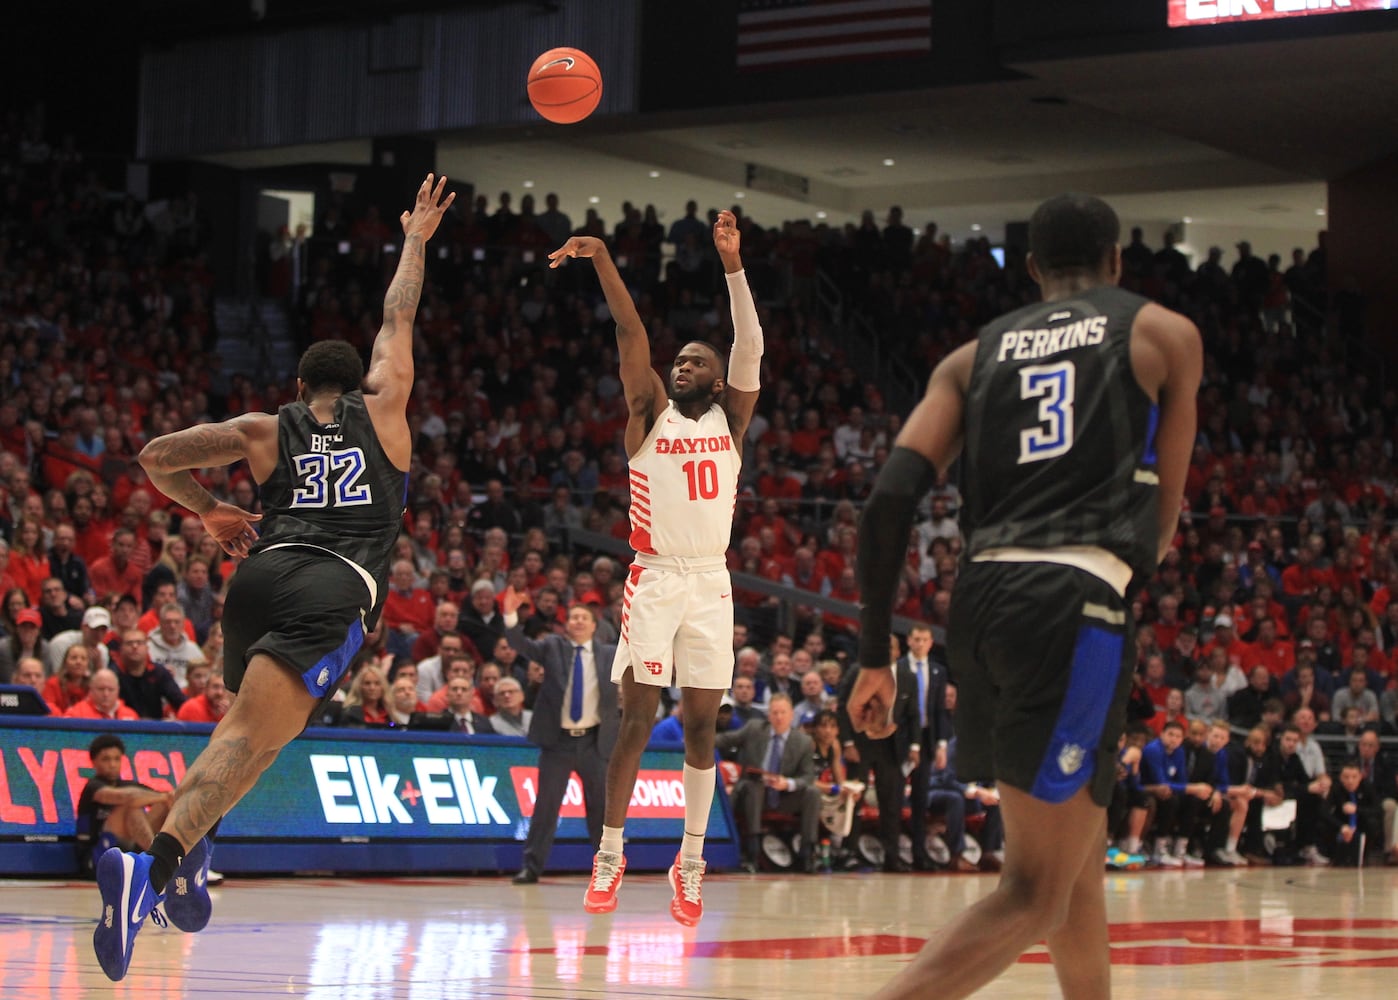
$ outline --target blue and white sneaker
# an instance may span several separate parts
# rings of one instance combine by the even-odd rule
[[[211,915],[212,903],[207,889],[212,851],[212,845],[207,837],[202,837],[183,859],[166,888],[164,908],[171,924],[180,930],[189,933],[201,932],[208,923]]]
[[[102,908],[93,937],[94,952],[105,974],[113,981],[120,981],[125,977],[133,954],[135,938],[146,918],[163,898],[154,891],[148,878],[153,858],[146,854],[135,854],[112,850],[103,854],[96,864],[96,877],[102,900]]]

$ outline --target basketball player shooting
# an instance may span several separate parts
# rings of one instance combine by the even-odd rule
[[[630,414],[624,437],[630,468],[632,547],[637,553],[626,582],[620,637],[612,675],[622,688],[621,731],[608,766],[604,828],[583,907],[590,913],[613,911],[624,871],[623,830],[643,751],[648,741],[663,688],[677,682],[683,692],[685,830],[681,848],[668,873],[673,892],[670,914],[680,923],[692,927],[702,916],[703,845],[714,791],[714,743],[718,708],[732,677],[733,599],[725,557],[730,538],[743,439],[758,397],[763,337],[740,257],[740,234],[733,213],[722,211],[712,234],[727,279],[735,337],[728,364],[709,343],[685,343],[674,360],[667,385],[652,367],[646,328],[602,240],[576,236],[550,255],[552,268],[575,256],[591,258],[617,327],[621,378]]]

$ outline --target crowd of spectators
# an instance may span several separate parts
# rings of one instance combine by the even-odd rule
[[[69,138],[50,146],[41,111],[4,115],[0,140],[0,679],[38,681],[55,712],[216,719],[228,708],[220,667],[221,592],[235,567],[192,519],[151,487],[134,457],[147,440],[187,424],[287,402],[294,387],[224,370],[214,348],[209,240],[195,194],[146,205],[106,185]],[[527,633],[559,628],[570,602],[596,605],[603,639],[617,627],[626,566],[577,532],[627,539],[627,475],[621,436],[627,415],[608,310],[586,265],[547,270],[545,254],[575,231],[605,237],[650,329],[653,361],[663,367],[687,339],[730,343],[729,319],[706,217],[692,201],[667,228],[654,207],[627,205],[611,228],[590,207],[577,225],[554,196],[513,198],[463,200],[439,231],[418,316],[412,488],[382,626],[371,635],[345,694],[323,721],[362,726],[435,725],[466,731],[524,732],[541,674],[503,638],[507,591]],[[1215,247],[1196,268],[1167,235],[1156,250],[1137,229],[1123,250],[1123,284],[1192,317],[1207,349],[1197,440],[1177,540],[1158,574],[1133,586],[1141,665],[1132,710],[1157,735],[1174,719],[1276,730],[1307,718],[1340,741],[1321,769],[1333,777],[1367,730],[1392,736],[1398,704],[1398,563],[1392,551],[1398,392],[1374,381],[1334,316],[1354,311],[1327,293],[1324,241],[1285,268],[1242,245],[1230,270]],[[794,590],[787,602],[738,587],[732,726],[760,715],[772,690],[790,692],[800,722],[828,707],[853,650],[854,617],[801,606],[800,592],[858,601],[853,562],[860,507],[902,421],[877,385],[860,380],[839,325],[814,294],[822,271],[875,329],[885,349],[922,375],[990,318],[1037,294],[1014,247],[999,264],[984,238],[955,244],[930,221],[915,233],[896,207],[842,227],[795,220],[770,228],[735,208],[766,338],[762,395],[746,441],[730,566]],[[323,201],[312,233],[277,234],[266,260],[267,290],[284,297],[302,342],[338,336],[368,351],[393,253],[395,207],[338,195]],[[955,474],[941,477],[911,538],[896,611],[943,632],[961,544]],[[218,497],[255,510],[257,491],[245,468],[205,469],[199,478]]]

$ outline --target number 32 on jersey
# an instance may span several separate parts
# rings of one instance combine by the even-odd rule
[[[369,505],[374,502],[369,484],[358,482],[366,467],[363,450],[355,447],[340,450],[296,455],[294,461],[294,468],[303,485],[294,490],[291,506],[295,508],[324,508],[328,506],[343,507]]]
[[[1074,437],[1075,365],[1071,360],[1050,364],[1029,366],[1020,370],[1021,400],[1039,399],[1038,423],[1020,431],[1020,449],[1018,465],[1059,457],[1071,449]]]

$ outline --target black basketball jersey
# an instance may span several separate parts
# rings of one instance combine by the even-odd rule
[[[1111,286],[1091,289],[1073,299],[1033,305],[999,318],[981,331],[965,404],[961,526],[968,558],[995,547],[1045,548],[1072,545],[1095,546],[1115,554],[1139,574],[1151,572],[1156,563],[1158,492],[1155,443],[1158,409],[1134,377],[1130,356],[1131,328],[1146,299]]]
[[[324,425],[317,421],[306,404],[299,401],[283,405],[278,412],[278,463],[261,488],[264,516],[253,552],[278,544],[312,545],[329,550],[362,567],[377,581],[378,599],[367,624],[373,625],[386,592],[391,551],[401,530],[407,487],[407,474],[395,467],[383,450],[359,390],[343,394],[335,403],[335,422]]]

